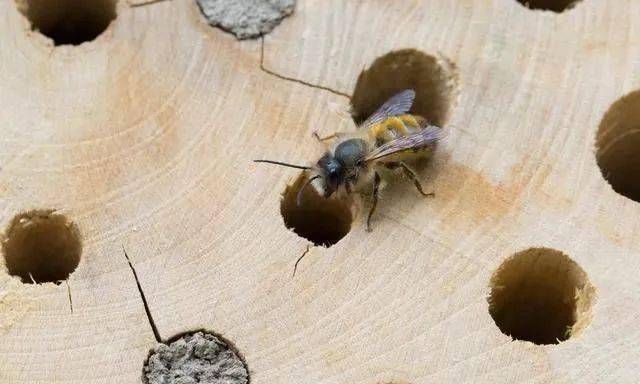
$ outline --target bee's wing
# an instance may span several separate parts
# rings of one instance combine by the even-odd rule
[[[385,120],[390,117],[404,114],[408,112],[412,106],[415,98],[415,91],[411,89],[407,89],[395,95],[388,100],[360,125],[360,128],[368,128]]]
[[[434,145],[437,142],[444,137],[444,132],[440,127],[429,125],[421,130],[412,134],[392,140],[374,149],[366,156],[364,160],[369,163],[406,150],[413,149],[419,149]]]

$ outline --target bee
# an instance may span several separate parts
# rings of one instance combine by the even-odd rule
[[[407,165],[408,161],[429,157],[436,148],[438,142],[443,136],[443,130],[439,127],[429,124],[425,118],[408,113],[415,99],[415,90],[407,89],[390,98],[359,126],[355,132],[337,132],[330,136],[321,138],[315,134],[316,138],[323,142],[330,139],[335,139],[333,144],[323,156],[312,166],[305,166],[270,160],[254,160],[255,162],[272,164],[299,169],[309,172],[310,176],[297,194],[297,205],[301,205],[302,192],[311,185],[321,196],[326,198],[343,193],[350,194],[354,192],[365,193],[369,190],[373,200],[367,217],[366,230],[371,233],[371,219],[376,209],[383,176],[393,172],[400,172],[411,180],[420,194],[432,198],[434,194],[425,192],[414,170]]]

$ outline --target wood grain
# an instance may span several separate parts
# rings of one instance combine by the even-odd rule
[[[262,40],[237,42],[231,35],[206,25],[194,2],[173,0],[133,8],[120,1],[117,18],[96,41],[76,46],[57,46],[33,30],[11,0],[0,1],[0,226],[8,225],[14,216],[32,209],[56,209],[77,225],[84,239],[81,263],[67,281],[74,309],[71,313],[67,284],[22,284],[19,279],[0,272],[0,381],[10,383],[139,383],[144,358],[156,342],[123,248],[132,262],[162,340],[192,329],[211,329],[233,342],[249,365],[252,383],[550,383],[636,383],[640,338],[640,247],[638,203],[616,193],[600,173],[595,154],[595,137],[602,118],[614,102],[640,86],[639,33],[640,3],[630,0],[585,0],[564,14],[530,10],[513,0],[401,1],[299,0],[295,13]],[[253,158],[273,158],[299,163],[314,161],[323,150],[310,133],[353,129],[348,102],[362,70],[387,53],[408,47],[453,62],[459,82],[445,123],[449,134],[432,163],[419,174],[436,198],[425,201],[403,180],[384,191],[372,234],[366,233],[361,215],[355,218],[350,233],[331,248],[312,247],[291,278],[294,263],[310,243],[284,227],[280,211],[280,195],[299,174],[296,170],[253,164]],[[597,293],[592,319],[579,335],[556,345],[537,345],[502,334],[489,313],[487,298],[492,273],[510,256],[534,246],[561,250],[584,270]]]

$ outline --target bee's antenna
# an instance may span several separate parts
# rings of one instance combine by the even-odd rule
[[[269,160],[254,160],[254,162],[261,163],[266,163],[278,165],[288,167],[299,169],[307,170],[311,169],[311,167],[305,166],[296,165],[277,161]]]
[[[320,175],[316,175],[308,180],[300,189],[297,194],[296,201],[296,203],[298,207],[301,205],[301,201],[304,190],[316,179],[320,178],[321,177]]]

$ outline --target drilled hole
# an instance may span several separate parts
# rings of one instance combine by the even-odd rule
[[[527,250],[517,253],[502,263],[491,279],[490,285],[489,310],[496,324],[503,333],[519,340],[529,341],[538,344],[555,344],[576,335],[588,325],[591,317],[591,309],[595,296],[595,289],[590,283],[586,274],[580,266],[560,251],[546,248],[532,248]]]
[[[93,40],[106,30],[109,25],[116,17],[116,8],[117,0],[16,0],[20,11],[25,15],[30,22],[33,29],[52,39],[55,45],[77,45]]]
[[[640,91],[636,91],[622,98],[613,104],[600,123],[596,138],[596,158],[602,174],[616,192],[640,203],[640,156],[637,155],[640,151]]]
[[[352,207],[354,202],[347,198],[338,198],[334,196],[327,198],[319,195],[313,187],[308,187],[304,190],[301,200],[301,205],[297,205],[297,196],[300,189],[308,179],[303,173],[294,183],[286,188],[283,194],[281,204],[281,212],[286,227],[293,230],[296,234],[309,240],[316,245],[328,247],[336,243],[350,231],[353,218]]]
[[[360,74],[351,100],[353,117],[357,124],[362,122],[392,96],[405,89],[412,89],[416,91],[416,98],[411,113],[424,117],[432,124],[442,126],[446,123],[456,98],[458,89],[458,79],[455,67],[452,63],[443,58],[437,58],[413,49],[406,49],[389,53],[375,60],[371,66]]]
[[[7,270],[11,275],[20,277],[23,283],[41,283],[50,282],[59,283],[67,279],[79,264],[82,249],[79,231],[75,224],[68,221],[66,217],[51,210],[41,210],[39,211],[32,211],[16,216],[9,225],[2,241],[2,249]]]
[[[554,11],[552,12],[560,13],[573,8],[580,0],[516,0],[520,3],[526,7],[532,9]]]
[[[245,384],[249,382],[249,373],[246,365],[239,353],[230,343],[218,335],[201,331],[197,331],[176,336],[165,344],[159,344],[151,350],[149,356],[145,362],[142,375],[142,382],[146,384],[187,383],[216,384]]]

